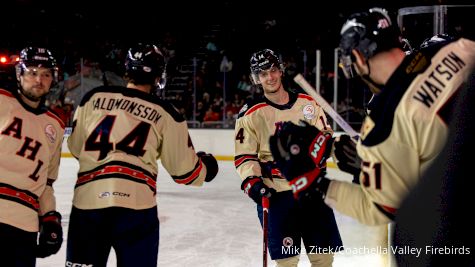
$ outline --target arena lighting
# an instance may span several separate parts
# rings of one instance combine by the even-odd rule
[[[5,64],[9,63],[9,58],[6,56],[2,55],[1,57],[0,55],[0,63]]]

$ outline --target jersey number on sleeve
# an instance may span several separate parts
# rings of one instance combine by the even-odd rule
[[[235,139],[240,141],[241,145],[243,143],[244,139],[244,129],[242,128],[240,128],[237,134]]]
[[[85,147],[85,151],[93,151],[100,150],[98,160],[104,159],[109,152],[113,149],[113,144],[109,140],[110,136],[116,117],[117,116],[108,115],[99,123],[86,140]],[[145,122],[140,122],[137,126],[124,137],[121,141],[116,144],[116,149],[135,156],[143,156],[146,152],[144,148],[151,125]]]

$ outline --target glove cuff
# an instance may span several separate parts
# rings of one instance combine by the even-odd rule
[[[206,174],[205,181],[208,182],[212,181],[216,176],[218,172],[219,169],[217,161],[211,154],[208,154],[202,151],[200,151],[196,153],[198,157],[199,157],[201,161],[206,167],[207,172]]]
[[[328,180],[324,175],[320,175],[322,176],[318,177],[316,183],[317,183],[316,190],[320,192],[322,194],[322,198],[325,198],[326,194],[327,193],[330,182],[329,178]]]
[[[250,190],[254,184],[258,182],[263,182],[262,177],[258,176],[249,176],[243,181],[241,185],[241,188],[248,196],[250,192]]]
[[[56,211],[50,211],[40,217],[40,220],[42,223],[47,222],[55,222],[60,224],[61,222],[62,217],[60,213]]]

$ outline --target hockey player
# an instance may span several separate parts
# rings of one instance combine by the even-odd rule
[[[53,186],[53,182],[57,179],[61,152],[61,147],[65,126],[61,119],[44,106],[44,98],[58,77],[58,70],[55,59],[49,50],[44,48],[28,47],[21,51],[19,61],[16,66],[17,76],[19,86],[17,90],[10,90],[0,89],[0,237],[0,257],[2,266],[12,266],[33,267],[36,263],[36,257],[46,257],[57,252],[60,248],[63,240],[61,222],[61,215],[57,212]],[[38,244],[36,239],[39,231]]]
[[[420,255],[416,255],[409,253],[396,253],[397,266],[423,267],[430,266],[449,266],[456,262],[458,266],[475,266],[473,252],[475,248],[473,238],[475,233],[471,220],[467,218],[467,203],[474,201],[472,196],[475,182],[471,175],[466,175],[472,171],[472,154],[475,148],[475,125],[473,121],[475,114],[475,71],[472,71],[469,81],[461,88],[456,100],[453,118],[450,123],[448,140],[444,148],[413,190],[409,194],[402,203],[397,215],[394,234],[394,245],[400,247],[408,247],[422,249]]]
[[[301,205],[294,201],[290,187],[285,179],[274,165],[273,160],[269,147],[269,138],[278,128],[281,122],[289,120],[296,122],[303,120],[316,129],[315,126],[331,135],[332,131],[320,106],[307,95],[289,92],[285,90],[282,83],[283,65],[275,53],[271,49],[266,49],[253,54],[250,61],[251,77],[254,84],[262,86],[264,96],[252,102],[245,104],[239,113],[235,128],[235,166],[239,175],[243,180],[241,188],[250,198],[256,202],[258,216],[262,224],[262,211],[261,200],[263,196],[268,197],[270,202],[269,219],[268,245],[271,258],[276,261],[277,266],[298,266],[301,239],[303,239],[312,266],[331,266],[334,253],[342,249],[342,243],[332,210],[325,205],[321,199],[315,199]],[[316,206],[319,212],[313,212]]]
[[[201,152],[196,153],[190,138],[186,122],[178,113],[172,105],[158,98],[155,94],[156,85],[163,87],[165,64],[164,56],[157,46],[149,44],[139,44],[129,49],[125,63],[127,87],[99,87],[87,93],[83,98],[74,116],[72,133],[68,140],[68,145],[71,152],[78,160],[80,165],[74,195],[68,234],[66,265],[92,265],[96,267],[105,267],[111,247],[115,250],[118,266],[139,266],[148,267],[157,265],[159,238],[159,223],[156,200],[158,159],[177,184],[199,186],[214,179],[218,171],[217,161],[212,155]]]
[[[323,174],[318,177],[309,177],[300,172],[288,180],[309,178],[308,182],[313,181],[312,187],[296,188],[297,194],[321,194],[325,199],[325,203],[342,213],[358,219],[360,222],[371,225],[385,224],[393,220],[401,202],[441,150],[447,138],[447,125],[451,118],[453,102],[460,88],[475,65],[475,42],[463,38],[453,41],[441,42],[414,52],[406,56],[401,46],[399,29],[392,23],[385,9],[374,8],[369,11],[352,15],[342,27],[340,47],[342,55],[340,62],[346,75],[357,74],[366,82],[375,95],[370,104],[370,113],[365,119],[361,129],[361,134],[356,148],[361,161],[361,169],[359,175],[360,185],[326,179]],[[281,146],[281,149],[273,149],[274,156],[281,165],[293,168],[284,157],[290,148]],[[296,140],[305,134],[305,128],[297,129],[289,127],[293,132],[291,137]],[[283,139],[291,133],[282,132],[275,140],[289,142]],[[315,170],[310,166],[305,166],[302,170]],[[278,148],[277,141],[270,147]],[[344,165],[345,161],[338,164]]]

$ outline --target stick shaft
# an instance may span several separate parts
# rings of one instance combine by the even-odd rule
[[[336,121],[337,124],[349,135],[354,138],[358,136],[358,133],[340,116],[322,96],[318,94],[314,88],[309,84],[301,74],[297,74],[294,79],[295,82],[308,94],[314,99],[331,118]]]
[[[263,218],[263,267],[267,267],[267,259],[268,241],[268,221],[269,199],[266,197],[262,197]]]

